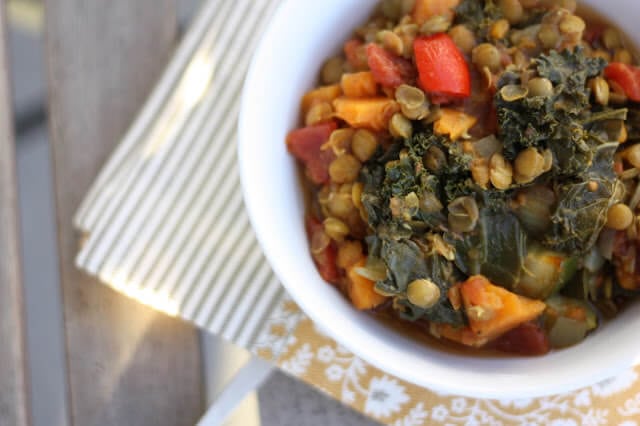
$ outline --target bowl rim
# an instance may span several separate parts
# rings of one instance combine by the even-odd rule
[[[255,82],[259,74],[260,64],[268,54],[268,48],[276,37],[279,27],[287,27],[288,21],[287,16],[290,10],[300,2],[296,0],[282,0],[270,22],[252,57],[241,96],[241,103],[238,124],[238,142],[237,151],[240,175],[241,189],[252,228],[267,260],[286,290],[309,318],[340,344],[362,359],[386,373],[437,393],[482,398],[535,398],[572,391],[612,377],[629,367],[636,364],[638,360],[634,354],[640,352],[640,344],[634,346],[628,354],[615,356],[609,355],[614,362],[602,367],[592,374],[567,375],[566,379],[548,383],[526,374],[519,374],[492,372],[492,376],[502,380],[502,384],[527,378],[531,382],[525,387],[519,387],[517,397],[513,393],[513,388],[501,388],[469,379],[470,372],[465,372],[465,377],[456,377],[449,380],[430,380],[428,374],[411,374],[411,366],[405,365],[402,361],[411,359],[402,356],[405,351],[395,350],[393,354],[399,356],[396,363],[389,363],[385,358],[385,351],[366,350],[366,343],[371,343],[372,339],[384,345],[384,336],[373,336],[369,332],[359,336],[357,328],[343,327],[325,327],[326,317],[308,295],[303,291],[304,287],[294,285],[285,271],[286,267],[283,260],[277,257],[271,249],[273,245],[266,236],[260,207],[251,195],[260,189],[260,185],[252,175],[251,167],[246,159],[250,157],[250,148],[247,136],[252,106],[250,100],[255,89],[259,87]],[[337,316],[342,320],[348,317],[338,312]],[[477,377],[487,378],[486,374]],[[433,367],[440,367],[433,362]],[[419,345],[424,343],[412,342]]]

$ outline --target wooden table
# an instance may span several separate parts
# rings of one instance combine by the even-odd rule
[[[72,216],[97,173],[135,116],[169,59],[176,43],[176,6],[174,0],[46,0],[46,58],[48,69],[50,135],[53,157],[61,279],[63,295],[69,390],[68,394],[69,418],[66,423],[79,426],[176,425],[193,425],[203,412],[201,369],[198,335],[193,327],[153,311],[118,294],[78,271],[72,264],[80,240],[72,226]],[[24,360],[24,335],[18,243],[14,145],[8,94],[5,43],[5,1],[0,8],[0,190],[0,425],[29,425],[28,394]]]

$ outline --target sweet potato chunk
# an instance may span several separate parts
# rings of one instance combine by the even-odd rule
[[[472,331],[480,338],[492,340],[524,323],[535,319],[544,311],[546,304],[540,301],[529,299],[515,294],[501,287],[492,284],[484,276],[473,276],[461,285],[460,289],[465,310],[469,319],[469,325]]]
[[[434,130],[437,135],[448,135],[452,141],[456,141],[468,133],[468,131],[477,123],[477,118],[459,111],[447,108],[442,108],[440,116],[434,125]]]
[[[358,128],[367,128],[376,131],[382,131],[387,129],[389,120],[393,114],[399,110],[398,104],[393,100],[384,97],[368,98],[351,98],[341,97],[334,100],[333,103],[336,117],[346,121],[351,127]]]
[[[371,72],[369,71],[362,72],[343,74],[341,82],[342,91],[346,97],[356,98],[367,97],[374,97],[377,93],[377,84]]]
[[[348,293],[353,305],[360,310],[369,310],[381,305],[389,298],[379,294],[374,290],[375,282],[368,279],[360,275],[356,271],[357,268],[366,266],[366,259],[362,259],[362,260],[350,267],[347,271],[347,276],[349,280]]]
[[[301,107],[303,115],[306,115],[310,108],[314,105],[321,102],[330,102],[342,95],[342,90],[339,84],[333,85],[320,87],[312,90],[306,93],[302,98]]]

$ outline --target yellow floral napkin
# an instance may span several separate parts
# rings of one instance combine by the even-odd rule
[[[319,331],[287,296],[263,256],[251,230],[241,197],[236,159],[236,124],[242,83],[255,46],[280,0],[207,0],[142,111],[101,172],[76,215],[74,224],[85,236],[76,260],[78,267],[99,278],[104,283],[145,304],[171,315],[176,315],[251,351],[335,398],[381,422],[396,426],[444,425],[602,425],[639,426],[640,412],[640,382],[637,370],[627,371],[618,377],[570,394],[538,399],[498,401],[480,400],[444,395],[413,386],[366,364]]]
[[[396,426],[458,425],[463,426],[636,426],[640,425],[640,367],[625,372],[614,378],[568,394],[532,399],[498,400],[478,399],[442,394],[404,382],[369,365],[338,344],[315,326],[299,309],[293,301],[284,298],[265,330],[262,342],[251,349],[261,357],[274,361],[284,371],[320,389],[332,397],[360,411],[381,423]],[[287,324],[293,320],[298,323],[291,335],[287,334]],[[274,358],[272,347],[277,347],[278,356]]]

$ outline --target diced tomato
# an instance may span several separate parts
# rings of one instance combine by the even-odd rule
[[[532,322],[527,322],[499,337],[494,343],[496,349],[505,352],[523,355],[544,355],[550,351],[550,344],[547,336],[540,326]]]
[[[498,127],[498,122],[497,109],[494,103],[492,102],[488,113],[486,117],[485,127],[485,131],[488,135],[497,133]]]
[[[343,49],[348,62],[350,64],[354,71],[359,71],[368,69],[367,56],[366,49],[363,42],[357,39],[351,39],[345,43]]]
[[[410,61],[396,55],[375,44],[369,44],[366,49],[369,67],[377,83],[383,86],[395,88],[403,84],[411,84],[415,78],[415,71],[413,66]]]
[[[583,34],[583,40],[587,42],[592,45],[600,38],[606,27],[604,25],[597,23],[591,23],[585,30]]]
[[[337,254],[337,250],[335,244],[331,243],[324,250],[319,253],[312,253],[312,257],[321,276],[326,281],[333,284],[337,284],[340,277],[337,265],[336,266]],[[305,227],[310,240],[313,240],[314,233],[319,232],[324,232],[324,226],[319,220],[312,216],[307,216],[305,220]]]
[[[613,246],[612,259],[618,283],[623,289],[634,291],[640,290],[640,242],[634,239],[630,239],[625,231],[618,231],[615,236]]]
[[[622,160],[614,160],[614,163],[613,168],[615,173],[619,176],[623,174],[624,172],[624,165]]]
[[[329,181],[328,166],[335,158],[335,154],[331,149],[325,150],[320,149],[327,142],[332,132],[337,129],[337,124],[333,121],[294,130],[289,133],[286,141],[288,150],[306,166],[307,174],[312,181],[317,184],[325,183]]]
[[[337,250],[334,244],[330,244],[325,250],[318,254],[314,254],[313,257],[318,268],[318,270],[322,278],[326,281],[333,284],[338,284],[339,275],[337,265],[336,267]]]
[[[430,95],[430,100],[432,104],[437,105],[442,105],[451,103],[458,99],[457,97],[438,93],[434,93]]]
[[[469,97],[471,93],[471,81],[469,68],[462,54],[449,35],[441,33],[433,36],[417,38],[414,42],[414,50],[419,77],[420,86],[435,99],[442,101],[442,97],[459,99]]]
[[[640,101],[640,68],[623,63],[613,62],[608,65],[605,69],[604,74],[606,78],[613,81],[621,86],[628,98],[634,101]]]

